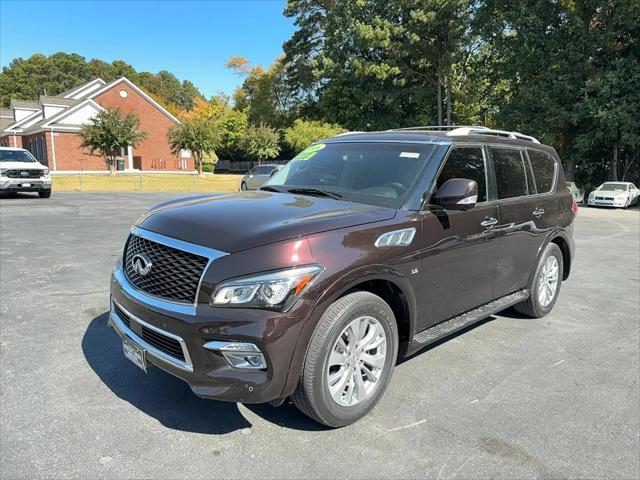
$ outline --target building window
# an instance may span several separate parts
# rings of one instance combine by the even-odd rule
[[[127,90],[123,89],[121,89],[119,93],[122,98],[126,98],[128,95],[128,94]]]

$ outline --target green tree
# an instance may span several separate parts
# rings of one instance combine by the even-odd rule
[[[240,145],[243,152],[248,156],[256,158],[260,164],[267,159],[274,158],[280,153],[280,138],[276,130],[264,124],[256,126],[249,126],[245,131],[240,141]]]
[[[225,67],[232,69],[237,75],[245,77],[242,86],[235,91],[235,109],[247,112],[249,124],[258,125],[264,123],[272,126],[277,129],[285,128],[290,125],[297,114],[297,108],[300,103],[295,91],[290,85],[286,76],[283,57],[278,59],[266,69],[260,66],[252,67],[247,59],[243,57],[232,57],[226,62]]]
[[[246,112],[234,109],[230,105],[228,96],[218,95],[213,97],[208,101],[200,97],[195,98],[193,109],[182,114],[182,118],[186,120],[193,119],[208,119],[213,127],[219,131],[220,138],[220,142],[216,151],[219,156],[226,159],[233,159],[238,158],[240,151],[240,140],[248,125],[248,120]]]
[[[577,177],[582,183],[593,184],[609,176],[612,180],[618,177],[618,157],[623,156],[625,162],[630,163],[638,146],[638,136],[633,132],[640,96],[638,65],[640,39],[637,19],[640,15],[640,3],[629,1],[612,2],[596,0],[584,2],[542,0],[526,4],[512,0],[483,0],[475,20],[482,37],[491,51],[491,68],[500,82],[500,91],[493,98],[497,122],[512,129],[519,129],[535,135],[555,146],[564,162],[566,175],[570,181]]]
[[[39,95],[57,95],[99,77],[108,82],[124,76],[141,87],[171,111],[188,110],[194,107],[194,99],[202,95],[189,80],[180,81],[170,72],[162,71],[157,74],[146,72],[139,73],[129,64],[121,60],[116,60],[110,63],[97,59],[87,60],[78,54],[58,52],[50,56],[35,54],[28,59],[16,58],[0,72],[0,103],[4,106],[9,105],[11,99],[37,100]]]
[[[324,123],[317,121],[309,121],[297,119],[292,126],[285,130],[284,135],[284,139],[287,145],[295,152],[300,152],[314,142],[326,138],[345,132],[343,128],[338,125]]]
[[[99,112],[90,123],[82,126],[81,131],[82,142],[80,147],[87,148],[92,156],[96,151],[104,158],[107,166],[113,175],[116,169],[116,157],[120,156],[122,148],[135,147],[147,136],[146,132],[138,130],[140,123],[139,119],[134,113],[122,113],[118,110],[107,110]]]
[[[17,58],[11,61],[7,67],[3,67],[0,77],[0,100],[3,106],[7,106],[12,98],[31,100],[37,100],[39,95],[55,95],[85,83],[89,77],[89,71],[84,58],[76,54],[68,54],[60,52],[47,57],[41,54],[35,54],[27,59]]]
[[[202,165],[204,157],[212,158],[220,142],[220,132],[214,126],[210,119],[206,118],[195,118],[169,128],[168,137],[171,150],[174,155],[180,155],[181,150],[189,150],[194,157],[196,167],[198,174],[202,174]]]
[[[163,70],[155,74],[144,72],[138,76],[140,85],[146,90],[170,104],[174,105],[183,110],[189,110],[193,108],[194,104],[194,99],[202,96],[197,88],[189,81],[180,82],[176,76],[170,72]]]
[[[284,14],[292,17],[298,29],[285,45],[287,74],[294,88],[301,90],[306,101],[303,111],[306,115],[340,124],[352,129],[377,129],[424,124],[442,124],[445,113],[448,124],[455,121],[454,94],[468,85],[468,75],[463,74],[475,48],[463,48],[470,42],[468,26],[476,3],[460,0],[390,0],[383,2],[372,0],[359,0],[351,2],[328,2],[321,0],[290,0]]]

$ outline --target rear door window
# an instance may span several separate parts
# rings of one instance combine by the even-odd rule
[[[498,199],[505,199],[529,195],[529,191],[526,177],[524,160],[520,150],[496,147],[490,147],[491,155],[493,162],[496,180]]]
[[[481,147],[455,147],[451,151],[445,165],[438,178],[437,183],[437,188],[440,188],[447,180],[455,178],[462,178],[476,181],[478,185],[478,202],[487,202],[487,186],[485,164]]]
[[[548,193],[553,189],[556,172],[556,163],[554,159],[545,153],[533,150],[528,150],[529,158],[535,179],[537,189],[537,193]]]

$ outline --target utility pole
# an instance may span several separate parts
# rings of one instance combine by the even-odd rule
[[[79,178],[80,190],[82,193],[83,189],[83,165],[84,159],[82,158],[79,159],[80,165],[80,174]]]

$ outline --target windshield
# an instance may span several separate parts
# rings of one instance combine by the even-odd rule
[[[373,143],[339,143],[315,144],[303,151],[272,177],[264,186],[267,190],[286,191],[292,190],[296,193],[314,195],[325,194],[330,197],[341,198],[348,201],[392,208],[398,208],[403,204],[435,147],[430,144]]]
[[[6,150],[0,149],[0,161],[13,162],[17,162],[32,163],[37,161],[31,154],[25,151],[17,150]]]
[[[628,187],[626,184],[622,183],[617,183],[607,182],[600,186],[599,190],[608,191],[627,191]]]

